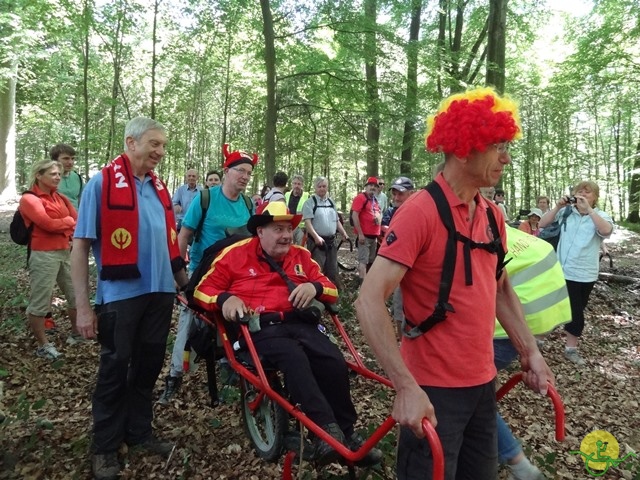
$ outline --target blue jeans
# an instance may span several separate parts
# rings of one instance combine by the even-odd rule
[[[496,413],[498,445],[498,459],[500,464],[504,464],[518,455],[522,450],[520,443],[513,435],[509,427],[499,413]],[[497,369],[500,370],[507,368],[519,355],[509,339],[494,339],[494,362]]]

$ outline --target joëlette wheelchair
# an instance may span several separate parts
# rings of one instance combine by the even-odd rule
[[[341,443],[312,421],[298,408],[290,402],[278,371],[263,363],[253,344],[247,323],[242,321],[232,325],[239,330],[236,334],[230,335],[230,324],[224,320],[220,314],[208,315],[196,312],[200,319],[216,330],[229,365],[239,376],[242,415],[246,432],[258,456],[268,461],[277,462],[284,453],[285,457],[282,476],[282,480],[292,480],[292,468],[296,457],[302,453],[303,459],[308,460],[304,451],[300,452],[300,440],[290,428],[291,417],[311,432],[326,442],[342,456],[352,478],[356,478],[354,466],[396,425],[396,421],[390,416],[372,433],[359,450],[353,451]],[[329,308],[327,311],[348,355],[346,359],[348,367],[353,373],[380,384],[385,387],[392,388],[391,382],[386,378],[368,369],[350,339],[334,309]],[[425,417],[422,422],[423,431],[433,453],[433,470],[431,479],[444,480],[444,457],[441,444],[434,428]],[[555,410],[555,436],[557,441],[564,441],[564,407],[556,390],[550,384],[548,394]],[[522,373],[517,373],[497,391],[498,401],[522,380]],[[242,339],[242,349],[234,350],[238,345],[236,338]],[[187,306],[186,298],[178,295],[178,301]]]

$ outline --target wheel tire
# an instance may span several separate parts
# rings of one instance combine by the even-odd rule
[[[265,396],[259,408],[252,413],[248,405],[251,397],[257,394],[254,386],[241,376],[240,383],[242,398],[242,414],[245,431],[251,441],[258,456],[263,459],[273,462],[277,461],[283,452],[284,438],[288,425],[288,416],[284,409],[276,402]],[[281,391],[278,379],[271,385],[277,392]]]

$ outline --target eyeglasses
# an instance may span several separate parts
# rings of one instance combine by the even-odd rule
[[[383,186],[386,184],[383,182],[381,182],[377,185],[379,186]]]
[[[252,176],[252,171],[247,170],[242,168],[236,167],[230,167],[230,169],[234,170],[240,174],[240,175],[250,177]]]
[[[496,149],[496,150],[499,154],[503,154],[509,151],[510,146],[510,142],[502,142],[498,143],[494,143],[493,145]]]

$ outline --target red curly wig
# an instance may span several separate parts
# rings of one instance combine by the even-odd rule
[[[492,88],[484,87],[471,90],[464,93],[455,94],[442,101],[436,114],[427,118],[426,149],[431,152],[441,152],[447,154],[453,154],[459,158],[466,158],[472,151],[484,152],[489,145],[502,142],[508,142],[522,137],[518,108],[516,102],[506,96],[501,98]]]

